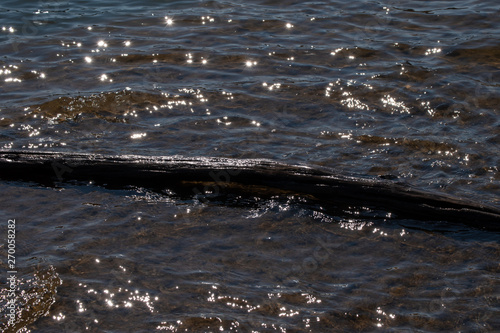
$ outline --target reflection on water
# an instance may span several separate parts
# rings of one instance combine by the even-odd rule
[[[14,281],[9,280],[9,288],[2,288],[0,291],[0,308],[5,316],[0,327],[1,327],[3,332],[26,332],[26,326],[34,322],[40,318],[49,314],[51,306],[56,302],[57,289],[63,282],[60,278],[54,267],[52,266],[42,271],[37,270],[27,278],[18,278],[17,273],[8,275],[11,277],[15,277]]]
[[[415,42],[406,25],[407,10],[399,8],[386,9],[368,7],[356,13],[344,5],[332,11],[330,15],[300,14],[300,18],[269,19],[259,6],[253,8],[263,19],[247,17],[239,11],[229,13],[216,5],[218,15],[197,15],[186,9],[173,10],[166,16],[157,14],[121,17],[119,11],[106,22],[82,20],[78,25],[42,36],[40,31],[17,44],[18,53],[12,53],[12,39],[7,39],[0,45],[8,55],[2,67],[4,106],[0,112],[1,148],[30,149],[42,148],[115,153],[131,153],[172,154],[213,155],[238,157],[256,152],[255,147],[265,147],[257,155],[286,161],[335,166],[340,170],[362,174],[373,173],[373,166],[418,186],[473,198],[495,204],[498,176],[497,164],[498,124],[495,45],[475,46],[460,36],[443,38],[441,31],[429,27],[419,42]],[[377,19],[362,23],[352,19],[366,17],[371,10]],[[324,132],[343,133],[338,136],[323,136]],[[424,20],[425,16],[415,13],[415,20]],[[433,148],[442,145],[454,148],[445,150]],[[379,138],[377,142],[354,138]],[[318,14],[318,8],[308,8]]]
[[[4,0],[0,5],[0,148],[114,154],[211,156],[264,158],[327,167],[342,173],[396,179],[425,190],[443,193],[499,207],[500,153],[498,6],[496,1],[415,2],[407,1],[394,3],[325,1],[321,2],[273,1],[133,1],[123,5],[108,1],[65,2]],[[29,327],[23,331],[189,331],[280,332],[325,331],[490,331],[499,326],[498,241],[497,234],[404,220],[384,223],[363,217],[330,216],[295,202],[254,198],[258,205],[212,205],[134,190],[114,192],[90,186],[47,189],[3,182],[0,213],[4,221],[16,215],[21,222],[18,237],[26,296],[18,305],[27,309],[16,325]],[[34,298],[42,301],[36,308],[29,305]]]
[[[357,219],[326,215],[283,198],[255,201],[254,207],[231,205],[204,204],[199,201],[181,201],[145,191],[113,191],[87,186],[51,189],[4,184],[1,191],[13,194],[1,201],[7,215],[15,213],[15,207],[26,205],[27,215],[19,221],[20,261],[29,265],[45,265],[48,258],[54,265],[53,277],[63,281],[51,297],[56,299],[49,313],[33,314],[25,324],[42,317],[29,327],[31,331],[99,331],[103,330],[170,331],[284,332],[345,330],[372,331],[378,328],[400,331],[410,330],[437,331],[489,331],[498,324],[499,312],[497,298],[499,287],[496,281],[500,251],[495,235],[486,232],[455,228],[442,232],[426,231],[425,223],[407,220],[386,222],[364,218]],[[47,202],[44,212],[25,202]],[[36,243],[32,243],[32,234],[40,235]],[[41,293],[38,288],[30,293]]]

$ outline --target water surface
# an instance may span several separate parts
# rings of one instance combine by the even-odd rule
[[[6,1],[0,5],[0,149],[151,155],[215,156],[237,158],[267,158],[285,163],[329,167],[340,174],[391,179],[422,190],[454,196],[475,203],[500,207],[499,34],[499,4],[495,1],[264,1],[132,1],[122,6],[110,1]],[[200,197],[181,199],[167,191],[158,194],[147,189],[113,190],[86,184],[63,184],[51,189],[34,183],[0,182],[2,231],[9,218],[18,221],[18,267],[24,290],[33,292],[18,303],[28,309],[16,327],[26,332],[95,331],[226,331],[243,332],[400,331],[416,332],[455,331],[478,332],[499,329],[498,234],[460,225],[393,219],[387,222],[361,217],[352,219],[353,212],[331,216],[316,207],[304,207],[299,197],[255,198],[248,202],[206,204]],[[28,300],[41,296],[40,288],[47,291],[39,308],[29,310]],[[44,287],[31,289],[37,275]]]

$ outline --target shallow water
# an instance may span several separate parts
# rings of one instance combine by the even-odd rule
[[[136,1],[120,6],[113,2],[3,1],[0,7],[0,149],[117,154],[212,156],[239,158],[268,158],[286,163],[328,167],[342,174],[392,178],[419,189],[458,197],[471,202],[500,207],[500,153],[499,22],[500,5],[494,1],[357,1],[348,3],[336,1],[230,1]],[[28,310],[15,327],[34,332],[105,331],[312,331],[492,331],[499,328],[498,234],[467,227],[406,220],[387,221],[326,215],[322,210],[302,205],[300,198],[256,198],[249,202],[208,203],[144,189],[112,190],[90,185],[64,184],[48,189],[37,184],[1,181],[0,215],[5,236],[8,219],[16,218],[20,286],[45,301],[36,309]],[[33,285],[34,266],[44,282],[45,299]],[[28,295],[18,305],[27,309]]]
[[[4,219],[17,214],[19,259],[26,267],[23,279],[32,278],[29,266],[52,265],[62,281],[49,314],[28,327],[35,332],[104,331],[186,331],[285,332],[352,331],[487,331],[499,326],[498,281],[500,248],[495,235],[480,231],[453,229],[447,232],[431,230],[436,226],[427,226],[407,220],[387,223],[362,220],[334,220],[317,210],[303,208],[295,198],[255,199],[252,204],[231,205],[203,204],[198,201],[175,201],[144,190],[118,191],[104,190],[90,186],[70,186],[58,189],[25,186],[15,183],[2,185],[1,191],[10,195],[2,200],[2,206],[23,209],[22,215],[7,207]],[[25,203],[25,207],[15,207],[21,195]]]

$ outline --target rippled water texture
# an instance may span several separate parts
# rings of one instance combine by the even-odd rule
[[[299,198],[277,197],[266,200],[255,199],[230,205],[204,204],[198,201],[173,200],[144,190],[124,191],[107,191],[89,186],[70,186],[61,190],[5,184],[0,189],[11,197],[1,201],[2,207],[14,207],[23,197],[23,217],[18,219],[18,259],[27,266],[52,263],[62,280],[49,315],[29,327],[35,332],[113,331],[228,332],[284,332],[371,331],[388,329],[392,331],[488,331],[499,325],[498,281],[500,249],[494,235],[471,230],[433,231],[437,226],[408,220],[384,223],[380,221],[334,219],[318,210],[301,207]]]
[[[326,167],[343,174],[390,178],[422,190],[454,196],[478,204],[500,207],[500,86],[499,2],[495,1],[236,1],[129,1],[124,6],[112,1],[1,1],[0,8],[0,149],[165,156],[172,155],[244,158],[267,158],[285,163]],[[20,307],[27,309],[16,324],[27,332],[92,331],[96,332],[151,331],[283,331],[287,332],[368,331],[493,331],[500,326],[498,234],[461,226],[446,226],[409,220],[375,221],[368,218],[350,219],[324,214],[320,208],[302,206],[300,198],[281,197],[206,204],[197,197],[180,199],[171,193],[153,193],[146,189],[114,190],[88,185],[62,183],[46,189],[38,184],[1,181],[0,214],[3,231],[9,218],[18,221]],[[5,289],[1,291],[0,307],[5,307]],[[2,273],[8,269],[2,258]]]
[[[167,4],[143,1],[122,6],[103,2],[24,2],[4,1],[1,7],[2,96],[0,145],[7,148],[52,149],[93,152],[239,156],[245,155],[324,165],[361,174],[392,174],[414,184],[492,203],[498,203],[499,157],[499,87],[498,4],[494,1],[464,1],[423,3],[419,1],[371,2],[256,2],[178,1]]]

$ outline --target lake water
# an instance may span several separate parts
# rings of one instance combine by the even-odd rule
[[[500,208],[500,20],[500,4],[494,0],[414,1],[130,1],[122,5],[112,1],[3,1],[0,5],[0,149],[122,155],[217,157],[275,160],[282,163],[327,168],[341,175],[390,179],[427,192],[455,197],[479,205]],[[166,188],[161,192],[139,187],[117,189],[72,182],[46,187],[34,182],[0,181],[1,281],[7,280],[7,220],[16,219],[17,316],[14,324],[1,317],[4,332],[397,332],[492,332],[500,329],[499,233],[472,226],[406,219],[372,219],[353,212],[331,215],[293,195],[263,196],[257,189],[252,197],[207,202],[198,196],[179,197]],[[3,285],[0,294],[1,313],[7,313],[8,289]]]

